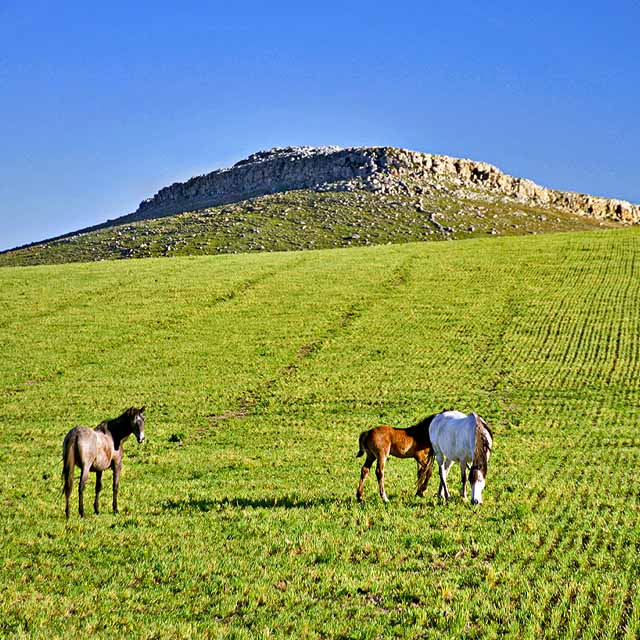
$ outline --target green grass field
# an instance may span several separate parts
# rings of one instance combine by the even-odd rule
[[[0,636],[13,638],[128,637],[143,638],[636,638],[640,636],[640,429],[640,229],[299,252],[128,261],[0,269],[2,357],[0,361]],[[447,504],[437,501],[435,476],[424,499],[414,498],[415,463],[392,459],[387,466],[388,507],[381,504],[372,473],[363,505],[354,499],[362,458],[355,459],[359,431],[384,422],[403,427],[430,413],[451,407],[480,412],[494,429],[495,443],[482,507],[454,498]],[[141,403],[147,405],[146,443],[127,442],[118,516],[110,514],[110,474],[105,476],[101,515],[64,520],[60,456],[62,437],[75,424],[93,425]],[[457,473],[452,469],[449,488],[457,494]],[[93,476],[85,503],[92,504]]]

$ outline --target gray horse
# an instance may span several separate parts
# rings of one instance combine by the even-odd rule
[[[94,507],[95,513],[99,514],[99,496],[102,486],[102,472],[110,467],[113,472],[113,512],[118,513],[117,498],[123,455],[123,443],[129,435],[134,434],[140,444],[144,439],[144,407],[137,409],[131,406],[120,417],[103,422],[93,429],[80,426],[75,427],[66,434],[63,443],[63,468],[64,490],[66,504],[65,513],[69,519],[69,501],[73,486],[74,467],[78,466],[81,470],[79,489],[79,515],[84,518],[83,494],[90,471],[96,473],[96,483]]]

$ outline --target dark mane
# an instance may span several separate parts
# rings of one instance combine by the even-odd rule
[[[485,428],[488,433],[490,438],[493,440],[493,436],[487,424],[480,416],[476,416],[476,432],[474,456],[473,458],[472,469],[480,470],[485,478],[487,474],[488,464],[488,456],[491,450],[490,444],[484,431]]]
[[[94,430],[100,432],[105,433],[110,432],[114,441],[114,446],[117,451],[120,447],[120,445],[133,431],[133,419],[138,411],[135,407],[131,407],[122,413],[119,417],[104,421],[97,425]]]
[[[489,434],[492,440],[493,440],[493,434],[491,430],[486,422],[482,417],[478,416],[479,420],[481,421],[482,425],[486,430]]]
[[[108,429],[108,421],[103,421],[95,427],[95,431],[103,433],[107,433]]]
[[[424,418],[412,426],[405,430],[407,434],[412,436],[421,443],[430,447],[431,447],[431,442],[429,434],[429,428],[432,421],[438,414],[433,414]]]

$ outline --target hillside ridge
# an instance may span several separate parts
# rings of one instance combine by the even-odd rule
[[[461,239],[483,235],[517,235],[607,228],[640,223],[640,206],[625,201],[550,189],[523,178],[511,177],[489,163],[387,147],[287,147],[260,151],[228,167],[170,185],[140,204],[134,213],[51,238],[0,252],[0,266],[163,256],[314,249],[344,246]]]
[[[236,202],[263,195],[298,189],[314,189],[320,191],[342,191],[363,190],[386,194],[420,194],[438,187],[443,180],[456,189],[478,188],[529,204],[558,207],[570,213],[626,223],[640,223],[640,206],[626,201],[546,188],[528,179],[510,176],[494,166],[485,162],[390,147],[353,147],[345,148],[333,147],[286,147],[257,152],[227,168],[221,169],[164,187],[152,197],[143,201],[135,212],[109,222],[119,224],[176,214]]]

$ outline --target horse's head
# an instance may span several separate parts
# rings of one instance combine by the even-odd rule
[[[144,406],[139,409],[134,408],[136,407],[131,407],[128,411],[131,422],[132,431],[136,438],[140,444],[144,439],[144,424],[145,420],[144,413],[145,408]]]
[[[491,431],[483,420],[479,418],[476,436],[476,445],[473,462],[469,475],[469,480],[471,487],[471,501],[473,505],[482,503],[482,493],[485,486],[489,459],[493,442]]]
[[[474,504],[482,504],[482,492],[486,483],[486,465],[483,470],[480,466],[473,466],[471,467],[469,475],[469,480],[471,487],[471,503]]]

